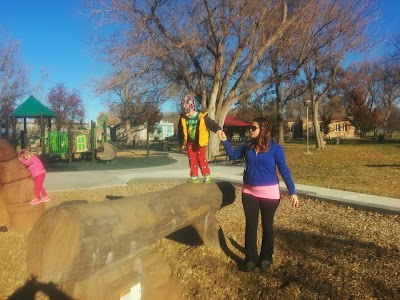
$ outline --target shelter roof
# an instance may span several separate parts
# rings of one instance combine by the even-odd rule
[[[224,124],[224,127],[246,127],[251,126],[252,123],[248,121],[238,118],[237,118],[233,116],[226,116]]]
[[[46,117],[57,117],[57,114],[52,110],[47,107],[31,95],[28,99],[27,99],[20,105],[11,113],[11,116],[16,116],[14,117],[21,118],[25,117],[28,118],[40,118],[41,116]]]

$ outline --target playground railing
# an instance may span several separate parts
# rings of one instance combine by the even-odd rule
[[[56,155],[64,156],[68,154],[68,132],[50,132],[45,139],[46,153],[47,154],[51,156]]]

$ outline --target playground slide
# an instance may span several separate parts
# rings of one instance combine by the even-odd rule
[[[102,146],[104,150],[102,152],[98,152],[97,155],[98,159],[102,160],[103,161],[109,161],[113,159],[116,155],[117,153],[117,149],[111,144],[106,142],[101,145]]]

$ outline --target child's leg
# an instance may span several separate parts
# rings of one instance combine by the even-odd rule
[[[34,198],[40,199],[40,193],[42,185],[40,180],[40,176],[38,176],[33,178],[34,184]]]
[[[201,172],[203,176],[210,174],[210,170],[208,166],[208,161],[206,157],[206,147],[198,147],[200,148],[196,149],[196,155],[197,161],[200,167]]]
[[[42,184],[41,193],[40,191],[42,198],[44,198],[48,196],[47,192]]]
[[[40,198],[40,193],[43,197],[47,197],[47,193],[43,186],[43,184],[45,177],[45,173],[39,175],[34,178],[33,179],[35,184],[34,191],[35,198],[41,199]]]
[[[198,164],[196,156],[196,153],[193,148],[194,144],[192,142],[188,142],[190,143],[187,143],[187,153],[189,160],[190,172],[190,176],[193,177],[197,177],[198,175]]]

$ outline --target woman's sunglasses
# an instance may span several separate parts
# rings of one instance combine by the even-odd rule
[[[250,125],[249,130],[254,131],[260,128],[256,126],[251,126]]]

